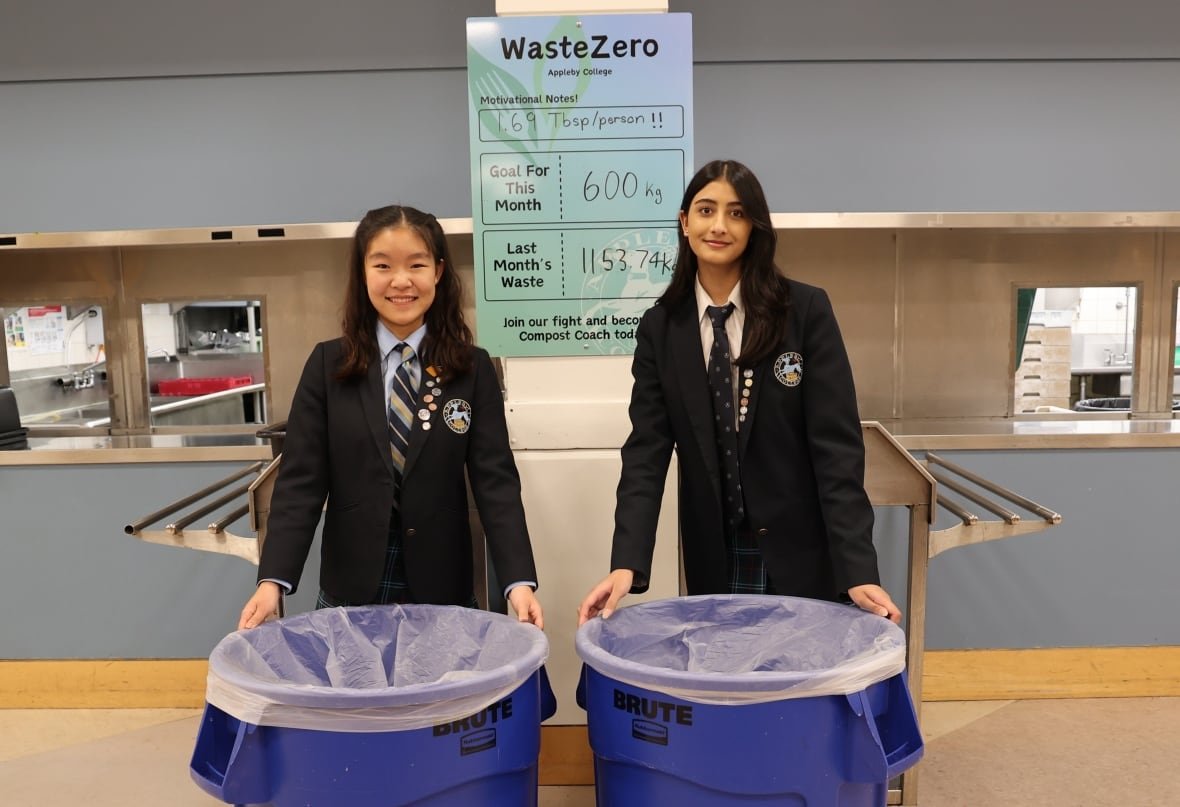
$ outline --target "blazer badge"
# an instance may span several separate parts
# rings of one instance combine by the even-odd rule
[[[472,407],[468,402],[462,399],[452,399],[445,403],[442,410],[442,417],[447,426],[454,432],[458,434],[464,434],[469,430],[471,423]]]
[[[777,380],[784,385],[790,387],[798,386],[801,382],[803,373],[802,362],[802,356],[796,352],[787,352],[777,358],[774,365],[774,373]]]

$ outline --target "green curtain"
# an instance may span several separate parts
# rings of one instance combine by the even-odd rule
[[[1033,304],[1037,288],[1017,289],[1017,335],[1015,350],[1015,367],[1019,367],[1022,360],[1023,350],[1027,334]]]

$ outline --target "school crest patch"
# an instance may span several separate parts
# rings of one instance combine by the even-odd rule
[[[774,365],[774,373],[777,380],[784,385],[790,387],[798,386],[801,382],[803,373],[802,356],[796,352],[787,352],[777,358]]]
[[[443,404],[442,419],[451,430],[458,434],[464,434],[469,430],[471,423],[472,407],[468,402],[462,399],[452,399]]]

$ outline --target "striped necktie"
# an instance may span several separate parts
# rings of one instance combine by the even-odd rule
[[[416,387],[410,367],[415,357],[414,350],[409,344],[399,343],[391,353],[391,360],[395,355],[400,357],[393,378],[389,399],[388,421],[390,428],[390,443],[393,462],[399,483],[404,469],[413,417],[413,411],[416,401]]]

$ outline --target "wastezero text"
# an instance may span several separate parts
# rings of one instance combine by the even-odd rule
[[[522,36],[517,39],[500,38],[504,59],[533,59],[580,58],[605,59],[643,56],[651,58],[659,53],[659,42],[652,38],[611,39],[605,35],[591,35],[589,41],[573,41],[567,35],[558,40],[537,41],[529,40]]]

